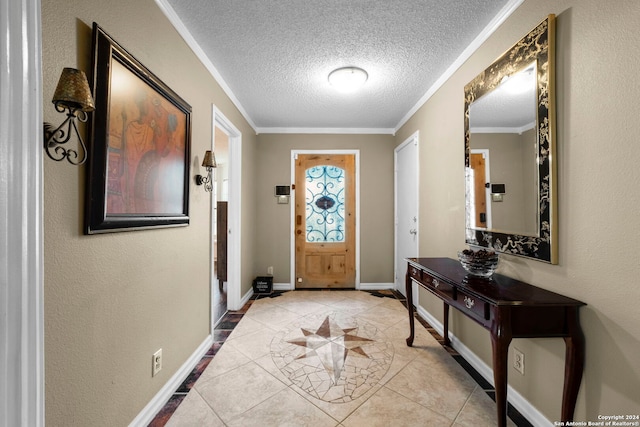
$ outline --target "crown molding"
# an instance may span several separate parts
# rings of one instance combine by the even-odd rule
[[[256,131],[256,126],[251,118],[233,92],[221,75],[191,34],[187,28],[166,0],[155,0],[157,5],[194,53],[201,62],[210,73],[242,115],[252,128]]]
[[[256,128],[256,134],[376,134],[395,135],[395,130],[391,128],[290,128],[286,127],[268,128]]]

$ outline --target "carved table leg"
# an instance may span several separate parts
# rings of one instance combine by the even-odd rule
[[[567,310],[567,321],[569,336],[564,338],[566,346],[565,367],[565,373],[561,414],[562,422],[573,421],[574,412],[583,372],[585,352],[585,342],[583,333],[580,326],[578,314],[578,307],[569,307]]]
[[[410,336],[406,340],[407,345],[411,347],[413,343],[414,339],[414,314],[412,290],[412,281],[407,271],[405,280],[406,292],[406,299],[408,312],[409,316],[410,332]]]
[[[503,326],[498,326],[497,330],[492,330],[491,335],[493,355],[493,364],[497,411],[497,419],[499,427],[505,427],[507,418],[507,376],[508,354],[508,348],[512,339],[511,328],[507,325],[510,325],[510,319],[499,319],[495,324]],[[507,313],[503,313],[504,317],[510,317]]]
[[[443,314],[443,333],[444,343],[446,346],[450,346],[449,331],[448,333],[449,327],[448,328],[449,318],[449,306],[447,303],[443,303],[444,307]]]

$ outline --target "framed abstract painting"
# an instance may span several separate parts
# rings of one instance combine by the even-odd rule
[[[96,107],[91,124],[91,143],[86,193],[85,234],[91,234],[188,225],[191,107],[164,83],[94,23],[93,28],[93,69],[92,82]]]

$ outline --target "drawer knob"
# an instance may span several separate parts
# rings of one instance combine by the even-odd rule
[[[437,279],[433,279],[432,282],[435,288],[438,288],[439,286],[440,285],[438,280]]]
[[[469,309],[470,309],[475,305],[475,301],[473,299],[466,296],[465,295],[464,300],[465,306]]]

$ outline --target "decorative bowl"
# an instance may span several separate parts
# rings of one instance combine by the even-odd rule
[[[476,251],[466,249],[457,253],[460,262],[463,267],[470,275],[482,278],[488,278],[492,276],[498,264],[498,256],[495,252],[483,249]]]

